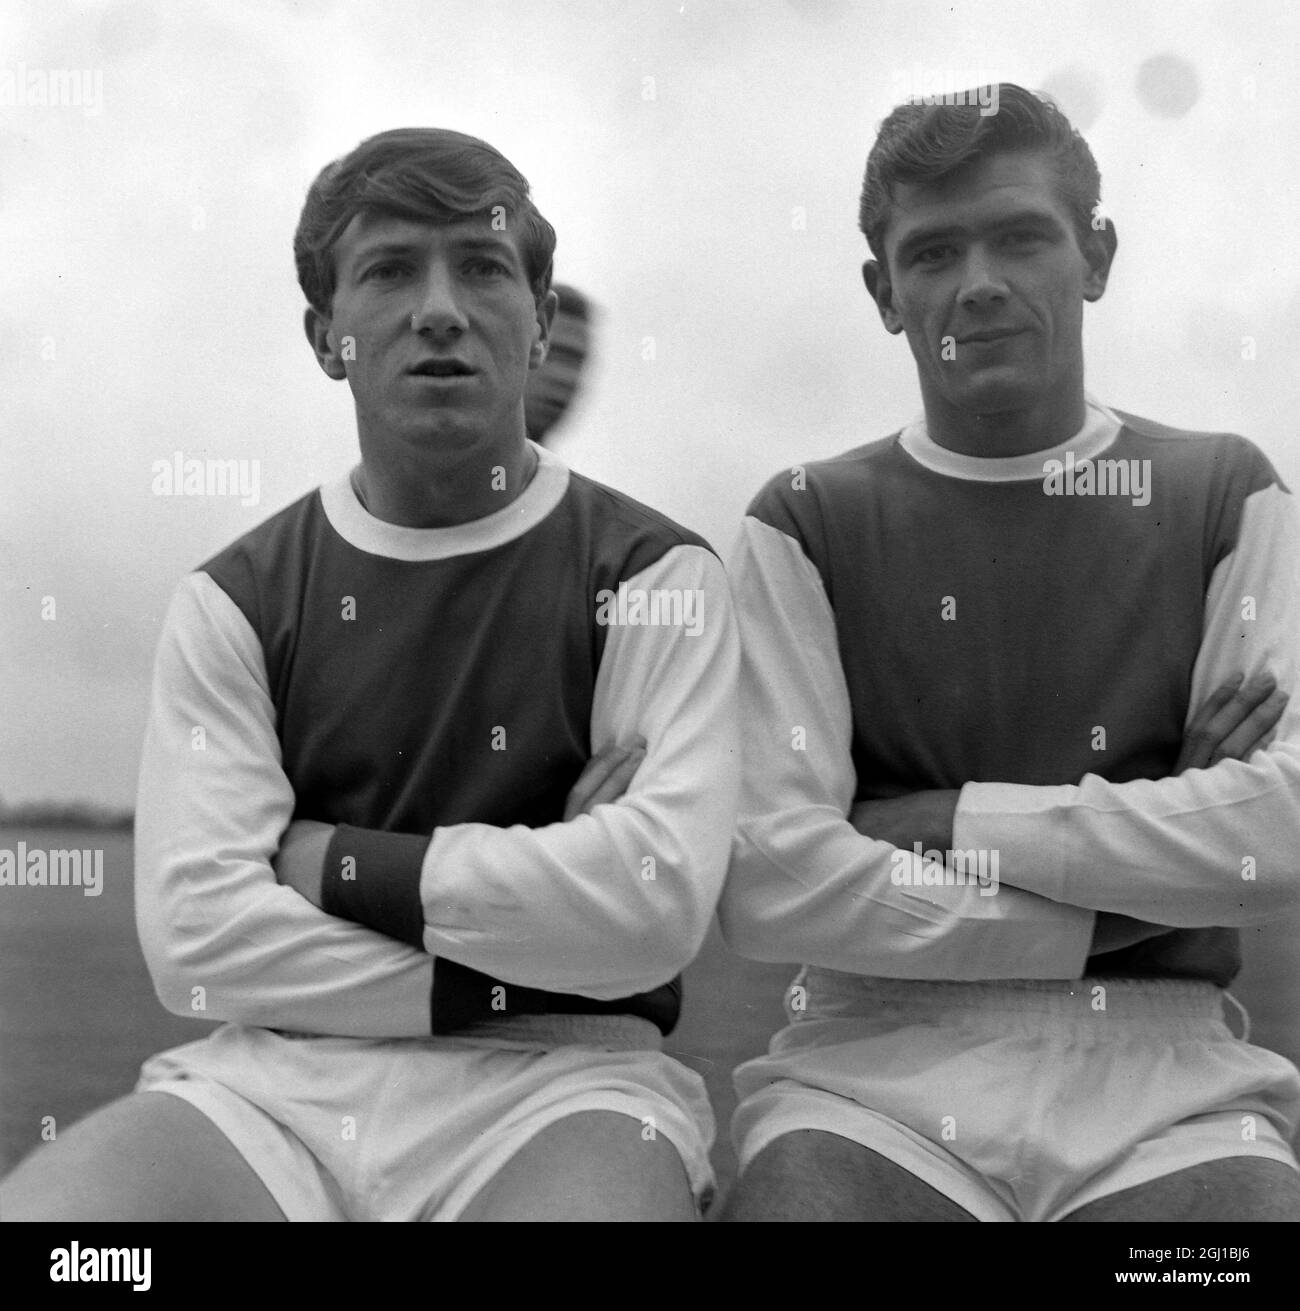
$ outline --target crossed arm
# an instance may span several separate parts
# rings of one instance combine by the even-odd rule
[[[326,855],[335,830],[335,825],[313,820],[298,820],[291,823],[285,833],[273,861],[277,882],[292,889],[318,909],[323,909],[323,887]],[[605,752],[590,759],[566,799],[564,822],[568,822],[580,815],[592,813],[598,805],[613,804],[627,791],[646,755],[646,741],[638,736],[631,744],[610,746]]]
[[[648,586],[699,588],[705,605],[702,633],[611,627],[599,671],[591,719],[592,752],[602,759],[576,785],[565,820],[537,829],[465,823],[414,836],[416,851],[405,892],[424,914],[423,942],[416,944],[324,911],[275,875],[278,852],[285,880],[320,854],[322,830],[290,829],[296,798],[283,770],[266,668],[257,635],[228,597],[203,573],[184,580],[163,629],[140,779],[136,851],[137,919],[144,953],[162,1003],[177,1013],[315,1033],[380,1037],[428,1035],[435,954],[519,985],[610,999],[648,990],[671,979],[700,948],[724,875],[737,786],[734,697],[739,648],[722,565],[705,549],[678,547],[632,581]],[[378,841],[393,838],[409,852],[412,835],[377,834]]]
[[[958,792],[926,793],[855,805],[851,742],[852,710],[838,654],[835,620],[819,574],[795,539],[756,519],[747,519],[731,570],[743,641],[742,714],[748,759],[732,871],[719,911],[725,934],[740,953],[775,962],[797,960],[856,973],[919,978],[1079,978],[1089,957],[1164,931],[1160,926],[1197,927],[1262,923],[1300,894],[1293,852],[1300,849],[1300,712],[1284,698],[1297,682],[1297,533],[1288,497],[1270,505],[1249,543],[1219,566],[1207,594],[1205,630],[1193,677],[1194,705],[1176,775],[1114,785],[1093,775],[1064,788],[970,783]],[[894,858],[920,840],[924,847],[999,850],[1001,859],[999,895],[981,898],[968,886],[896,886],[891,879]],[[1242,622],[1242,597],[1267,598],[1266,622]],[[1256,859],[1258,879],[1243,883],[1241,856]],[[789,750],[793,725],[805,730],[806,751]],[[1241,672],[1252,681],[1225,688]]]
[[[1282,717],[1290,698],[1269,673],[1248,680],[1239,673],[1218,688],[1188,722],[1181,751],[1170,776],[1178,776],[1190,769],[1208,769],[1224,760],[1246,761],[1269,740]],[[849,820],[859,833],[907,851],[919,841],[924,848],[945,851],[954,848],[953,829],[961,793],[959,789],[923,791],[858,802],[851,809]],[[1105,954],[1166,933],[1170,927],[1111,912],[1097,912],[1089,956]]]

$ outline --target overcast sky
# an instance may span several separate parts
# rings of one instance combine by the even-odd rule
[[[7,5],[0,15],[0,228],[6,273],[0,301],[0,795],[9,802],[48,797],[131,804],[157,626],[176,581],[226,543],[356,459],[350,394],[321,376],[303,339],[290,244],[305,189],[320,167],[378,129],[412,124],[449,126],[488,138],[521,168],[558,233],[557,275],[586,289],[602,307],[597,355],[587,393],[556,449],[577,468],[649,502],[728,549],[748,498],[776,470],[886,435],[920,409],[908,348],[881,328],[857,273],[866,249],[854,223],[861,171],[877,122],[915,87],[1003,79],[1054,91],[1092,143],[1121,243],[1109,293],[1086,313],[1089,389],[1111,404],[1175,425],[1244,432],[1265,449],[1293,487],[1300,479],[1297,227],[1296,10],[1282,0],[957,4],[909,0],[611,0],[298,3],[134,2]],[[257,460],[259,500],[155,496],[154,462],[183,457]]]

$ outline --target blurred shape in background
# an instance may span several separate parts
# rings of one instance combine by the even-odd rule
[[[545,445],[550,439],[554,428],[566,412],[580,389],[581,380],[590,350],[590,335],[593,307],[589,299],[579,290],[566,284],[554,283],[552,289],[559,295],[559,304],[551,332],[549,348],[542,363],[529,377],[525,395],[525,418],[528,438]]]
[[[1138,99],[1151,114],[1164,118],[1181,118],[1192,109],[1200,98],[1200,80],[1195,67],[1188,59],[1173,53],[1162,53],[1151,56],[1142,62],[1136,75],[1136,91]]]
[[[1089,69],[1071,65],[1051,73],[1041,84],[1041,90],[1052,98],[1080,133],[1087,132],[1099,118],[1105,101],[1102,79]]]

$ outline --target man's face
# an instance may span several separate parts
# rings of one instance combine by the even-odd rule
[[[1088,257],[1080,248],[1071,217],[1055,193],[1053,167],[1041,153],[1001,153],[976,162],[933,184],[900,184],[884,239],[887,273],[871,264],[864,271],[888,331],[905,333],[915,359],[928,410],[936,404],[973,415],[1051,408],[1052,398],[1082,390],[1082,305],[1103,293],[1111,256],[1100,241]]]
[[[528,380],[526,398],[527,429],[534,440],[541,440],[566,411],[577,390],[589,348],[589,331],[586,319],[575,313],[566,313],[561,308],[554,319],[544,361]]]
[[[553,296],[536,305],[521,253],[511,233],[493,230],[487,217],[429,224],[390,216],[356,217],[334,245],[336,287],[328,320],[308,310],[308,332],[323,368],[332,378],[346,377],[353,394],[363,443],[396,452],[399,446],[450,455],[523,440],[523,391],[529,369],[537,365],[554,308]]]

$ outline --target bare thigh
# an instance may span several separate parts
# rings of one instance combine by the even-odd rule
[[[265,1221],[285,1218],[260,1179],[222,1132],[201,1112],[182,1099],[164,1092],[137,1093],[106,1106],[72,1127],[54,1142],[33,1152],[0,1185],[0,1217],[6,1220],[77,1221]]]
[[[779,1136],[754,1158],[726,1199],[718,1218],[723,1221],[920,1221],[924,1222],[975,1221],[975,1217],[939,1192],[883,1156],[847,1138],[820,1130],[802,1130]]]
[[[1300,1172],[1279,1161],[1238,1156],[1198,1164],[1095,1201],[1064,1217],[1064,1221],[1091,1222],[1137,1221],[1300,1221]]]
[[[574,1114],[543,1128],[484,1186],[458,1218],[463,1221],[693,1221],[698,1218],[686,1170],[674,1145],[660,1133],[646,1140],[639,1119],[613,1111],[587,1111]]]

